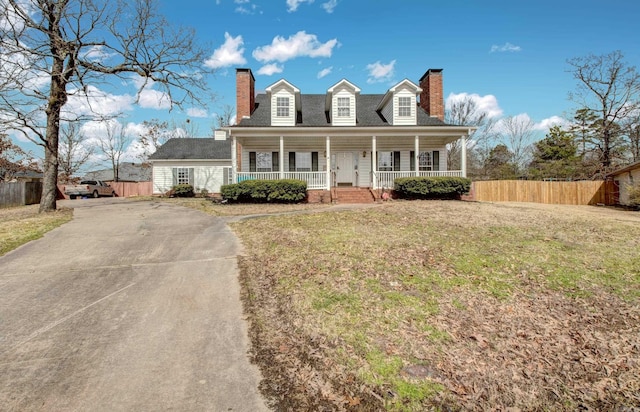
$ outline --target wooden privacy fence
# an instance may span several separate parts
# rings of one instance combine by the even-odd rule
[[[152,182],[107,182],[113,188],[116,193],[118,197],[150,196],[153,194],[153,187]]]
[[[502,180],[500,181],[476,181],[472,183],[471,198],[477,201],[489,201],[498,202],[502,201],[517,202],[527,202],[551,204],[586,205],[594,205],[598,204],[611,205],[616,204],[616,190],[613,181],[577,181],[573,182],[545,181]]]
[[[12,207],[26,205],[36,204],[40,202],[42,189],[42,182],[12,182],[8,183],[4,182],[0,184],[0,207]]]
[[[152,182],[107,182],[113,189],[118,197],[152,196]],[[65,185],[60,183],[58,186],[58,199],[69,199],[69,196],[64,195]]]

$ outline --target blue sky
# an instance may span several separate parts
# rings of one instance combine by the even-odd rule
[[[208,84],[217,97],[207,109],[196,107],[169,112],[164,105],[152,102],[158,96],[150,90],[144,95],[143,108],[129,101],[134,89],[110,89],[110,104],[121,108],[126,116],[120,121],[129,123],[134,134],[141,122],[153,118],[183,122],[187,119],[198,125],[203,138],[210,132],[214,113],[226,105],[235,106],[235,67],[250,67],[255,74],[257,90],[262,90],[283,77],[306,93],[323,93],[343,77],[360,87],[363,93],[383,93],[392,85],[405,78],[416,82],[428,68],[443,68],[445,97],[464,93],[473,94],[495,117],[527,114],[540,128],[540,137],[551,119],[572,113],[573,104],[566,97],[576,87],[565,60],[575,57],[621,50],[629,64],[640,68],[640,36],[636,30],[640,13],[640,2],[613,0],[607,2],[587,0],[494,1],[358,0],[160,0],[161,10],[172,23],[194,27],[198,38],[210,48],[210,58],[205,63],[217,71]]]

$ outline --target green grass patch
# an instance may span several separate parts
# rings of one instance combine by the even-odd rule
[[[4,209],[0,209],[0,255],[3,255],[10,251],[15,249],[22,245],[34,240],[41,238],[44,234],[71,220],[73,211],[70,209],[60,209],[54,212],[44,213],[38,213],[38,205],[33,205]]]

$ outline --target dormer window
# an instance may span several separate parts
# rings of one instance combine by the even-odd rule
[[[411,97],[399,97],[398,100],[398,116],[401,117],[409,117],[412,115],[411,106]]]
[[[277,117],[289,117],[289,109],[290,99],[287,97],[277,97],[277,109],[276,113]]]
[[[348,97],[338,97],[337,100],[338,117],[349,117],[350,115],[350,98]]]

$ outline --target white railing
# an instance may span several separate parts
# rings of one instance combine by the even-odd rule
[[[377,186],[376,188],[394,188],[394,181],[396,178],[411,177],[416,177],[416,171],[373,171],[374,175],[376,176]],[[451,170],[449,171],[419,171],[417,176],[424,177],[438,177],[442,176],[451,177],[462,177],[462,171],[458,170]]]
[[[305,181],[307,182],[307,189],[326,189],[326,172],[320,171],[314,172],[284,172],[283,175],[284,179],[295,179]],[[240,182],[246,180],[280,180],[280,172],[237,172],[237,181]]]

